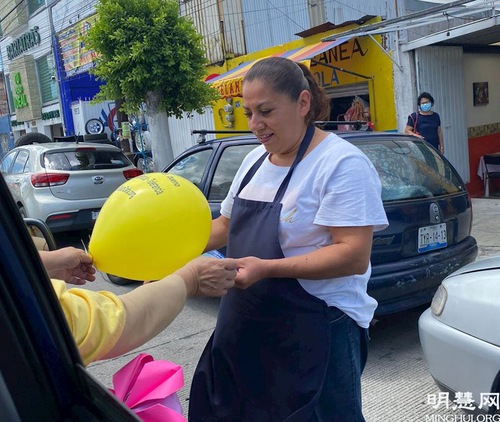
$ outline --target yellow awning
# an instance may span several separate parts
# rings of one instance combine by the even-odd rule
[[[328,41],[321,41],[317,43],[298,48],[284,52],[275,54],[250,61],[245,62],[230,70],[214,78],[210,79],[207,83],[211,83],[219,92],[222,98],[228,98],[242,95],[242,86],[243,78],[251,67],[258,61],[268,57],[276,56],[288,58],[297,62],[301,62],[312,58],[336,46],[348,41],[353,37],[348,36]]]

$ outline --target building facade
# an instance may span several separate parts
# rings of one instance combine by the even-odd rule
[[[63,121],[52,46],[52,34],[50,26],[50,17],[44,0],[30,0],[26,2],[19,2],[12,0],[3,0],[0,6],[2,37],[0,41],[0,49],[7,90],[11,125],[14,138],[18,138],[28,132],[39,132],[51,137],[63,135]]]
[[[190,132],[194,129],[247,128],[242,111],[237,74],[255,60],[270,55],[281,55],[305,62],[331,98],[331,120],[341,120],[356,99],[369,111],[376,130],[403,131],[409,114],[417,109],[416,100],[421,91],[431,92],[436,101],[434,110],[441,115],[446,155],[467,183],[473,196],[482,194],[483,185],[477,170],[481,155],[497,151],[500,140],[500,118],[497,112],[500,99],[500,76],[498,72],[500,31],[497,23],[499,1],[461,0],[442,2],[411,0],[352,0],[347,4],[324,0],[309,1],[261,0],[184,0],[179,2],[180,13],[191,18],[204,38],[207,57],[211,64],[207,70],[207,81],[219,89],[221,100],[202,115],[186,113],[182,119],[169,118],[169,127],[175,155],[197,142]],[[51,136],[80,134],[83,121],[90,117],[99,117],[109,128],[113,123],[113,103],[105,104],[91,116],[82,116],[81,110],[89,110],[88,104],[100,87],[89,73],[94,57],[77,39],[95,19],[95,0],[29,0],[20,3],[13,0],[4,0],[0,6],[2,34],[0,45],[9,100],[12,129],[16,138],[28,131],[39,131]],[[483,99],[479,101],[476,87],[482,87]],[[331,41],[331,48],[324,50],[323,40]]]

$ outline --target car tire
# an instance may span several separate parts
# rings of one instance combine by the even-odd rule
[[[22,136],[14,143],[14,147],[17,147],[27,145],[46,143],[49,143],[53,141],[47,136],[41,133],[35,132],[31,132]]]
[[[138,151],[151,151],[152,145],[152,140],[151,135],[149,131],[142,131],[140,134],[136,132],[135,139],[135,145]]]
[[[120,285],[125,285],[137,282],[139,282],[140,281],[134,280],[133,280],[117,276],[109,274],[107,274],[108,278],[113,284]]]
[[[104,132],[104,126],[103,122],[99,119],[94,118],[88,120],[85,125],[85,130],[86,134],[92,134],[90,135],[100,134]]]

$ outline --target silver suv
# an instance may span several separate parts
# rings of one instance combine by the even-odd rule
[[[45,143],[19,146],[10,151],[1,161],[1,171],[23,217],[37,218],[45,222],[53,233],[67,231],[91,229],[102,206],[111,193],[127,180],[142,174],[122,152],[119,148],[106,144],[59,142]]]

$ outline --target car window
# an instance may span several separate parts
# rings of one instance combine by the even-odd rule
[[[1,172],[4,174],[8,174],[9,172],[15,157],[17,153],[17,151],[13,151],[7,155],[3,158],[1,168]]]
[[[208,201],[222,201],[227,195],[233,179],[245,156],[258,145],[254,144],[252,145],[233,145],[225,147],[218,162],[212,181],[209,192]]]
[[[355,143],[371,160],[380,176],[382,187],[382,198],[385,202],[430,197],[437,197],[448,194],[459,192],[465,189],[461,180],[457,174],[452,168],[433,148],[422,142],[413,142],[393,140],[360,141]]]
[[[87,149],[79,149],[72,151],[67,151],[47,152],[44,156],[44,164],[45,168],[53,170],[78,171],[83,170],[106,169],[110,169],[128,167],[131,163],[122,152],[118,151]]]
[[[169,173],[183,177],[191,182],[200,188],[202,187],[201,180],[213,151],[212,147],[204,150],[194,152],[194,153],[183,158],[172,167],[168,172]]]
[[[16,157],[12,167],[11,174],[19,174],[24,172],[27,167],[27,166],[29,159],[29,152],[24,150],[21,150]]]

